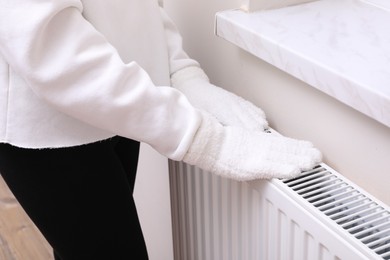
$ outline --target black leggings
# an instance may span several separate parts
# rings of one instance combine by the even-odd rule
[[[23,208],[53,248],[55,259],[68,260],[107,259],[126,260],[135,259],[139,260],[148,259],[146,247],[140,226],[132,194],[136,175],[139,149],[139,143],[125,138],[117,137],[108,140],[75,147],[54,149],[24,149],[5,144],[0,144],[0,172],[9,187]]]

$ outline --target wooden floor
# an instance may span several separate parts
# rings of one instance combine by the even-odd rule
[[[0,176],[0,260],[53,260],[51,248],[46,241],[38,231],[34,225],[29,219],[16,200]]]

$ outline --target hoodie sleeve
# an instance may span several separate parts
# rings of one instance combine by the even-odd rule
[[[58,110],[77,119],[113,133],[147,143],[164,155],[175,160],[181,160],[187,151],[200,124],[201,117],[198,111],[194,109],[180,92],[170,87],[156,87],[146,72],[135,62],[124,64],[117,52],[106,40],[82,15],[82,2],[74,0],[0,0],[0,52],[11,66],[29,85],[40,98]]]
[[[183,49],[182,42],[182,38],[176,26],[168,15],[163,8],[160,7],[160,10],[163,21],[168,48],[170,67],[170,74],[172,75],[176,72],[184,68],[193,66],[200,67],[199,63],[188,56],[186,52]]]

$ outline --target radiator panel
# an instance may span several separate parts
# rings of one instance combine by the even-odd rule
[[[332,206],[326,200],[330,189],[319,192],[315,190],[323,188],[319,183],[325,183],[332,188],[332,193],[340,187],[348,191],[345,183],[340,183],[331,176],[319,176],[309,178],[310,183],[305,183],[301,180],[294,183],[284,182],[279,180],[246,182],[237,182],[216,176],[180,162],[170,162],[172,207],[174,234],[174,252],[176,260],[219,260],[286,259],[290,260],[341,259],[390,259],[378,256],[375,252],[363,244],[351,234],[351,230],[359,235],[368,229],[369,223],[363,228],[356,225],[348,229],[335,225],[333,219],[322,212],[339,219],[344,218],[337,210],[344,209],[345,205],[338,203]],[[339,199],[349,205],[356,207],[369,203],[362,195],[349,191],[350,197]],[[387,239],[370,241],[370,236],[365,237],[378,250],[386,250]],[[389,223],[389,219],[382,215],[382,219],[374,217],[367,217],[371,222],[385,226]],[[376,210],[372,210],[367,214],[373,214]],[[296,191],[288,185],[296,187]],[[342,197],[341,193],[336,196]],[[388,252],[384,251],[383,256]],[[321,211],[316,207],[321,207]]]

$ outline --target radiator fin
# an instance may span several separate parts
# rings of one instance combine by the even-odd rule
[[[170,165],[174,250],[175,260],[266,260],[270,259],[281,260],[312,260],[316,259],[331,260],[343,260],[390,259],[390,214],[386,208],[346,180],[340,175],[323,165],[305,173],[297,179],[248,182],[237,182],[202,171],[195,167],[179,162],[170,161]]]
[[[369,198],[324,167],[320,166],[295,179],[283,181],[285,184],[292,189],[324,214],[362,243],[384,259],[390,259],[390,212],[376,202]]]

